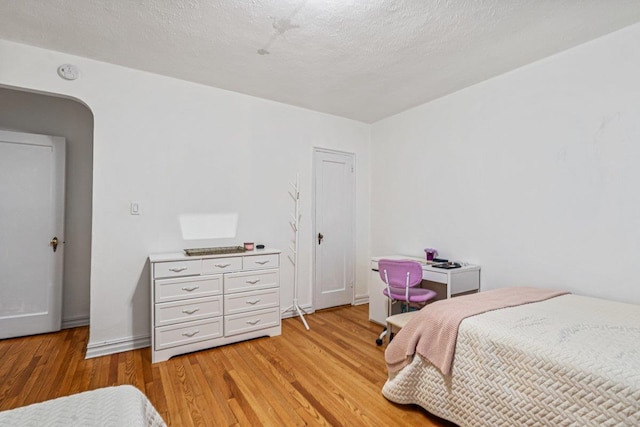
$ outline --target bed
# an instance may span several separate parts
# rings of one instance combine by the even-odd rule
[[[445,374],[424,356],[417,353],[408,359],[404,367],[389,370],[389,377],[383,388],[383,395],[391,401],[402,404],[417,404],[434,414],[462,426],[497,425],[540,426],[640,426],[640,306],[569,294],[536,302],[490,311],[464,319],[459,325],[450,372]],[[387,348],[387,353],[406,330],[402,329]]]
[[[59,426],[70,427],[89,427],[93,426],[108,427],[166,427],[165,423],[145,395],[133,386],[126,385],[114,387],[107,387],[47,401],[6,411],[0,412],[0,427],[18,427],[22,426],[37,427]]]

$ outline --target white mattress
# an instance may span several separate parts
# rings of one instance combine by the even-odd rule
[[[421,356],[416,356],[410,364],[390,377],[383,388],[383,394],[391,401],[404,404],[416,403],[434,414],[463,426],[640,426],[640,306],[620,303],[573,295],[564,295],[546,301],[493,311],[465,319],[460,326],[451,377],[446,377]]]
[[[166,427],[165,423],[145,395],[133,386],[120,386],[99,389],[43,402],[11,410],[0,412],[0,427],[7,427],[54,427],[90,427],[95,426],[108,427]]]

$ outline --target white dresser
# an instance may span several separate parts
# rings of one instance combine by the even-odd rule
[[[236,254],[197,256],[187,256],[182,253],[153,254],[149,256],[151,268],[151,343],[152,363],[168,360],[172,356],[264,336],[281,335],[279,280],[280,250],[263,249]]]

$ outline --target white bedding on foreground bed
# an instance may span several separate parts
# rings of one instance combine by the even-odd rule
[[[0,427],[54,427],[98,427],[166,427],[165,423],[145,395],[133,386],[124,385],[115,387],[102,388],[6,411],[0,412]]]
[[[416,355],[408,366],[389,376],[382,393],[391,401],[404,404],[416,403],[434,414],[463,426],[494,426],[503,425],[536,426],[540,425],[567,426],[640,426],[640,306],[574,295],[564,295],[545,301],[492,311],[465,319],[460,325],[451,375],[445,376],[422,356]]]

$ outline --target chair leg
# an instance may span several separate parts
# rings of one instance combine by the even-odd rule
[[[383,344],[383,340],[386,335],[387,335],[388,331],[388,330],[386,327],[380,335],[379,336],[377,340],[376,338],[376,343],[379,347],[380,346]]]

